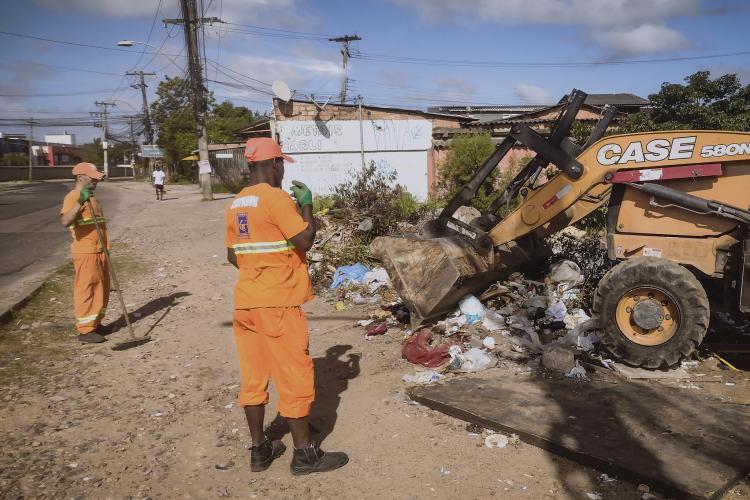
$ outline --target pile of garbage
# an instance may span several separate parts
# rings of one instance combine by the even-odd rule
[[[581,309],[574,306],[578,301],[583,276],[578,265],[571,260],[561,260],[552,264],[547,275],[538,280],[528,279],[519,273],[512,274],[507,280],[495,284],[478,297],[469,294],[461,300],[454,314],[430,327],[421,329],[409,336],[402,346],[402,357],[412,363],[431,369],[404,376],[404,381],[415,383],[427,383],[439,380],[448,372],[472,373],[496,366],[506,360],[534,367],[538,364],[547,369],[574,379],[586,379],[586,371],[575,358],[579,352],[594,353],[599,342],[594,321]]]

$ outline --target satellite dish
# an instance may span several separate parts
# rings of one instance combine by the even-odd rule
[[[280,80],[276,80],[272,82],[272,89],[274,96],[287,103],[291,99],[292,95],[291,91],[286,83]]]

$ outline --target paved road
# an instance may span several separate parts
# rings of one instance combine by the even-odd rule
[[[0,315],[20,300],[50,271],[64,262],[68,257],[71,238],[69,231],[60,224],[59,211],[63,198],[73,186],[73,181],[42,181],[29,183],[0,183],[0,260]],[[116,211],[120,201],[119,190],[112,185],[102,184],[96,190],[105,210],[105,215],[110,216]]]

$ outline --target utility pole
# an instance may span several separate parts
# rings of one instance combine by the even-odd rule
[[[348,77],[347,76],[347,72],[348,60],[350,56],[349,49],[349,43],[352,41],[358,41],[362,39],[359,35],[345,35],[343,36],[334,38],[330,38],[327,40],[334,42],[339,42],[343,45],[341,51],[342,55],[343,73],[341,91],[341,103],[345,103],[346,97]]]
[[[202,200],[213,200],[210,172],[200,173],[201,165],[208,165],[209,161],[206,124],[207,106],[206,89],[204,85],[198,45],[198,30],[199,24],[204,23],[223,22],[219,19],[214,17],[208,18],[198,18],[196,0],[180,0],[182,19],[163,19],[164,24],[179,24],[183,26],[188,54],[188,61],[193,101],[193,111],[198,126],[199,178],[202,189]]]
[[[144,123],[146,135],[146,139],[149,145],[154,145],[154,139],[153,130],[151,126],[146,90],[147,86],[144,79],[145,75],[154,75],[157,73],[149,73],[142,71],[130,71],[126,72],[126,75],[133,76],[139,76],[140,82],[131,86],[134,88],[140,88],[142,96]],[[148,177],[152,176],[154,158],[149,157],[149,168]]]
[[[139,76],[140,82],[132,85],[131,88],[138,88],[141,90],[143,106],[144,125],[146,133],[146,137],[150,145],[154,145],[154,140],[153,131],[151,127],[149,110],[146,91],[147,86],[144,80],[144,76],[156,75],[156,73],[139,71],[128,71],[125,75],[132,76]]]
[[[33,137],[34,121],[32,116],[29,122],[29,129],[30,127],[28,146],[28,161],[29,171],[28,173],[29,181],[33,181]]]
[[[135,166],[136,148],[135,136],[134,131],[134,122],[135,116],[130,116],[129,119],[130,130],[131,148],[131,159],[130,161],[133,172],[133,176],[135,179],[135,174],[134,170]]]
[[[108,152],[108,106],[116,106],[116,103],[105,102],[95,101],[95,105],[98,107],[103,107],[104,111],[100,114],[103,116],[103,140],[102,144],[103,148],[103,164],[104,172],[105,176],[109,177]]]

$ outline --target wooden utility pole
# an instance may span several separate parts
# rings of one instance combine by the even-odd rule
[[[31,181],[33,180],[33,139],[34,121],[32,116],[29,122],[29,128],[28,153],[28,165],[29,169],[28,174],[28,180]]]
[[[206,170],[209,164],[206,122],[207,114],[207,101],[206,94],[207,90],[204,85],[200,57],[200,52],[198,48],[198,27],[202,23],[222,22],[217,18],[198,18],[196,0],[180,0],[182,19],[163,19],[164,24],[179,24],[183,26],[188,54],[188,67],[192,89],[193,111],[198,127],[199,173],[199,178],[202,189],[202,200],[213,200],[211,182],[210,169]]]
[[[105,176],[109,177],[108,152],[108,106],[116,106],[116,103],[105,102],[95,101],[95,105],[99,107],[103,107],[104,110],[101,115],[103,116],[103,140],[102,144],[103,148],[103,167]]]
[[[126,75],[131,76],[139,76],[139,83],[133,84],[132,88],[140,88],[142,96],[143,116],[144,124],[146,135],[146,139],[149,145],[154,145],[154,136],[150,121],[150,116],[146,90],[147,86],[145,82],[144,76],[147,75],[151,76],[157,74],[152,72],[151,73],[140,70],[141,71],[130,71],[126,72]],[[149,157],[149,167],[147,177],[150,179],[153,169],[154,158]]]
[[[339,42],[343,44],[341,51],[342,55],[343,73],[341,91],[341,97],[340,102],[345,103],[346,99],[347,85],[348,79],[347,74],[348,60],[350,56],[349,49],[349,43],[352,41],[357,41],[363,39],[357,35],[345,35],[343,36],[334,38],[330,38],[327,40],[334,42]]]

